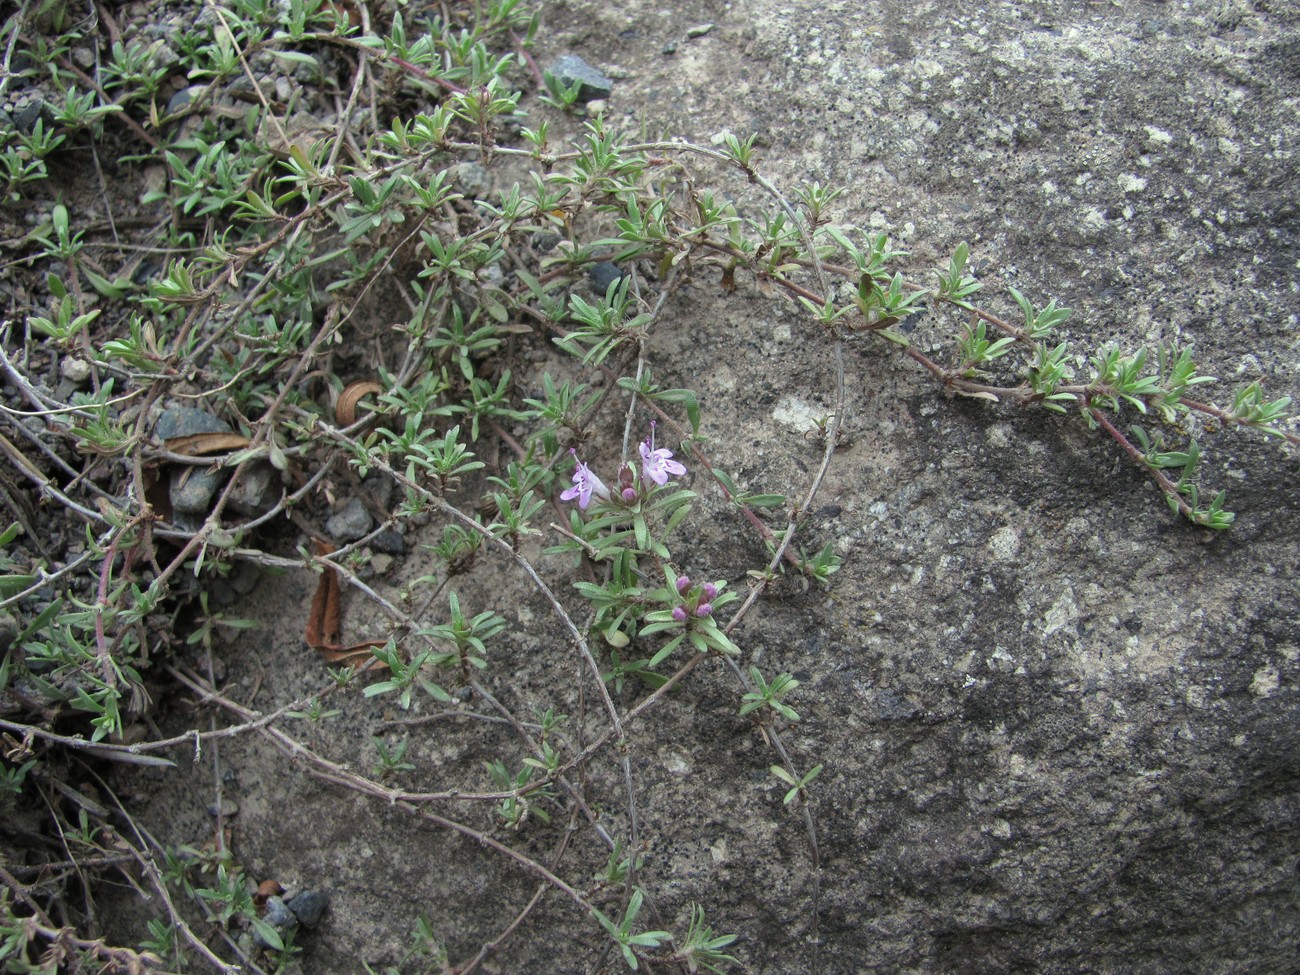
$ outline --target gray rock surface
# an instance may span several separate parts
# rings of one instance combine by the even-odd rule
[[[852,446],[840,452],[823,496],[844,513],[808,539],[808,549],[832,540],[847,561],[830,591],[772,603],[745,634],[766,668],[790,670],[806,682],[805,762],[826,761],[815,812],[822,832],[819,947],[803,936],[813,877],[795,822],[774,819],[770,857],[715,868],[734,898],[719,911],[748,916],[746,960],[759,972],[1047,972],[1290,971],[1300,932],[1297,885],[1300,810],[1298,598],[1287,577],[1298,570],[1297,456],[1252,438],[1213,438],[1210,473],[1241,513],[1233,533],[1211,537],[1166,518],[1142,477],[1078,425],[943,400],[913,368],[884,363],[867,343],[848,348]],[[717,19],[718,29],[668,60],[643,57],[663,25],[651,4],[614,8],[575,1],[566,43],[630,68],[620,101],[668,129],[706,143],[717,130],[760,134],[760,166],[783,188],[805,179],[845,188],[841,218],[890,234],[922,273],[967,239],[989,294],[1009,286],[1077,309],[1070,332],[1089,344],[1194,341],[1207,371],[1234,385],[1262,378],[1272,395],[1297,394],[1295,185],[1300,137],[1293,52],[1300,48],[1300,12],[1281,4],[873,3],[682,5],[676,24]],[[695,331],[681,342],[681,384],[703,385],[706,413],[735,391],[772,412],[787,395],[824,407],[831,393],[811,335],[794,317],[765,326],[708,299],[691,321],[742,322],[782,365],[758,383],[735,361],[693,372],[688,341],[717,356],[730,347]],[[669,783],[654,821],[674,835],[661,851],[684,884],[706,872],[692,851],[744,843],[742,827],[696,819]],[[790,466],[773,455],[816,459],[789,442],[723,457],[769,483]],[[727,782],[727,762],[760,765],[739,742],[728,755],[694,760],[691,776]],[[715,415],[713,429],[737,444],[760,442],[765,429]],[[722,537],[706,532],[699,551],[717,560]],[[915,334],[950,343],[931,319]]]

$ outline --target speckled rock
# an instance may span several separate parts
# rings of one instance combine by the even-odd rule
[[[373,523],[371,516],[364,503],[357,497],[348,500],[340,510],[329,518],[326,523],[326,531],[331,538],[343,542],[357,541],[370,531]]]
[[[606,99],[612,94],[613,82],[600,71],[589,64],[581,57],[574,55],[565,55],[555,60],[547,70],[565,86],[570,86],[576,82],[581,84],[578,97],[579,102],[585,103],[594,99]]]
[[[289,908],[303,925],[308,928],[315,927],[321,920],[329,904],[329,896],[323,892],[312,890],[305,890],[295,895],[288,903]]]
[[[163,412],[155,425],[154,436],[161,441],[207,433],[224,433],[232,431],[230,425],[219,418],[203,410],[191,407],[173,406]]]

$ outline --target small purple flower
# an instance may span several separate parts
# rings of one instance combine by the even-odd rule
[[[580,509],[584,510],[588,507],[593,493],[599,500],[606,500],[609,496],[608,489],[595,473],[578,459],[575,450],[571,448],[570,452],[574,457],[576,467],[572,478],[573,486],[565,490],[560,496],[562,501],[571,501],[577,497]]]
[[[690,585],[690,579],[686,576],[681,576],[677,578],[675,586],[679,594],[684,594],[687,589]]]
[[[677,622],[685,622],[687,615],[687,611],[680,605],[673,608],[672,613],[673,619]]]
[[[699,604],[695,611],[695,615],[700,618],[702,618],[710,616],[712,612],[712,607],[710,603],[706,602]]]
[[[680,476],[686,473],[685,467],[679,462],[672,460],[673,452],[665,448],[654,449],[654,422],[651,426],[651,436],[640,444],[639,449],[642,460],[642,471],[644,478],[661,486],[667,483],[669,476]]]
[[[712,583],[705,583],[701,590],[706,601],[712,601],[716,596],[718,591],[716,586]]]

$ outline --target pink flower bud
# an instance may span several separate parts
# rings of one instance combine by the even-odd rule
[[[706,601],[712,601],[716,596],[718,591],[716,586],[711,583],[705,583],[702,589],[702,591]]]
[[[672,611],[672,615],[674,620],[680,623],[685,621],[687,617],[686,610],[681,606],[676,606]]]
[[[690,585],[690,581],[689,577],[684,575],[677,578],[675,585],[679,594],[684,593]]]
[[[702,618],[710,616],[712,612],[712,608],[711,604],[704,602],[697,607],[695,614],[697,617]]]

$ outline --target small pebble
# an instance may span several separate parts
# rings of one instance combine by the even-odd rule
[[[305,890],[294,896],[288,903],[288,907],[304,926],[310,928],[318,924],[329,904],[329,897],[324,893],[311,890]]]
[[[370,544],[375,551],[393,555],[403,555],[406,549],[404,537],[398,532],[392,529],[388,529],[378,533],[371,539]]]
[[[168,496],[175,511],[196,515],[201,514],[206,515],[211,507],[214,496],[224,483],[227,472],[216,473],[194,467],[175,469]]]
[[[369,532],[372,526],[371,516],[360,498],[351,498],[341,510],[330,517],[326,524],[326,532],[333,539],[345,542],[356,541]]]
[[[211,803],[206,807],[209,815],[216,817],[219,811],[222,818],[229,818],[235,816],[239,811],[239,807],[238,803],[231,799],[223,797],[219,808],[217,803]]]
[[[64,356],[60,362],[60,373],[66,379],[74,383],[82,383],[88,378],[91,372],[91,365],[86,361],[69,356]]]
[[[249,465],[234,486],[228,501],[228,508],[238,514],[254,517],[258,517],[270,511],[279,500],[281,493],[281,486],[279,474],[269,462],[262,461]]]

